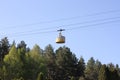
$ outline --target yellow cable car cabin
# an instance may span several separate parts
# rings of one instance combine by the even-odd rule
[[[64,31],[64,29],[61,29],[57,31],[60,31],[59,35],[56,39],[56,43],[65,43],[65,38],[66,37],[62,36],[61,31]]]

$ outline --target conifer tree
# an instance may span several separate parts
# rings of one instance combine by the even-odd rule
[[[22,70],[23,64],[20,57],[20,54],[18,54],[18,51],[15,45],[13,45],[10,50],[9,52],[10,53],[6,55],[4,59],[5,66],[7,70],[8,74],[6,77],[6,78],[11,79],[17,78],[22,75]]]
[[[79,76],[76,77],[84,76],[85,67],[85,63],[83,57],[80,57],[80,60],[78,61],[77,68],[77,73],[75,73]]]
[[[10,45],[8,40],[6,36],[5,38],[1,39],[0,44],[0,61],[3,61],[5,55],[9,53]]]
[[[94,77],[96,74],[94,69],[95,65],[95,61],[93,57],[91,57],[88,61],[86,66],[85,73],[85,77],[90,80],[94,80]]]
[[[71,52],[69,48],[64,46],[65,47],[61,47],[57,50],[56,51],[56,60],[57,66],[58,68],[56,72],[58,73],[56,74],[59,80],[66,80],[70,79],[71,76],[75,76],[76,74],[75,75],[76,71],[76,66],[78,62],[78,61],[75,55]]]
[[[107,68],[106,65],[102,65],[99,72],[98,80],[109,80],[107,76],[108,72],[109,73]]]
[[[55,59],[55,54],[52,46],[49,44],[49,45],[45,47],[44,54],[46,60],[47,70],[47,78],[50,79],[55,80],[55,70],[56,66]]]

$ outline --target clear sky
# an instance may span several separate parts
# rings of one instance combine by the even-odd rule
[[[97,59],[103,63],[107,64],[111,62],[114,64],[119,64],[120,66],[120,0],[0,0],[0,38],[6,37],[7,36],[11,44],[14,39],[18,44],[22,39],[26,42],[27,46],[31,48],[36,44],[37,44],[43,49],[49,44],[51,44],[55,50],[59,47],[64,45],[70,48],[73,53],[75,53],[79,59],[82,55],[86,62],[90,57],[94,57],[95,61]],[[58,36],[58,32],[55,31],[61,28],[66,29],[66,30],[63,34],[66,38],[66,43],[64,44],[56,44],[54,39]]]

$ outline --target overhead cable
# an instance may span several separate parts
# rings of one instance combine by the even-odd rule
[[[17,32],[11,33],[11,35],[16,34],[26,34],[26,32],[29,33],[37,33],[42,32],[40,33],[44,32],[43,33],[51,31],[55,30],[54,31],[59,28],[63,28],[68,27],[68,29],[71,28],[75,28],[72,26],[86,26],[86,24],[91,25],[91,24],[95,24],[99,23],[112,21],[118,19],[120,19],[120,17],[110,17],[112,18],[98,19],[94,19],[96,20],[82,22],[69,24],[63,25],[54,26],[49,28],[45,28],[33,30],[25,31]],[[42,27],[44,27],[43,25]],[[70,27],[71,26],[73,27]],[[10,34],[9,33],[9,35],[10,35]]]
[[[105,14],[116,13],[120,12],[120,10],[110,10],[108,11],[98,12],[90,14],[88,14],[80,16],[68,17],[70,18],[64,18],[53,20],[40,22],[27,24],[18,25],[12,26],[8,26],[4,28],[11,28],[9,29],[13,28],[22,27],[27,27],[40,24],[44,24],[57,22],[61,21],[65,21],[69,20],[78,19],[82,17],[91,17],[89,16],[93,17],[91,16],[96,16]]]
[[[67,31],[70,30],[74,30],[88,27],[99,26],[99,25],[108,24],[109,22],[109,24],[117,22],[119,22],[120,20],[119,18],[115,20],[114,19],[112,20],[113,19],[109,20],[104,21],[106,20],[99,22],[85,25],[81,25],[76,27],[73,25],[74,27],[67,28],[63,28]],[[9,33],[9,36],[22,36],[33,35],[43,33],[41,34],[46,33],[56,32],[56,30],[47,30],[45,31],[41,31],[35,32],[37,31],[33,32],[27,33],[21,33],[12,34],[10,35]]]

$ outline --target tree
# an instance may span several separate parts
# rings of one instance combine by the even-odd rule
[[[117,63],[116,67],[115,65],[111,63],[106,65],[102,65],[100,61],[96,60],[92,57],[88,60],[87,65],[85,65],[84,58],[82,57],[78,60],[75,55],[75,54],[71,52],[70,48],[66,47],[67,46],[59,47],[55,52],[53,48],[49,43],[48,47],[47,45],[44,50],[40,48],[37,44],[31,49],[27,50],[26,45],[27,44],[23,41],[21,41],[16,48],[15,40],[11,46],[10,46],[9,42],[7,38],[3,38],[5,39],[1,39],[0,44],[0,80],[46,80],[44,79],[49,80],[120,80],[120,69]]]
[[[55,54],[52,46],[49,44],[49,45],[45,47],[44,53],[45,57],[47,64],[46,62],[47,66],[47,78],[50,79],[55,80],[55,70],[56,66],[55,59]]]
[[[98,60],[96,60],[95,63],[95,67],[93,68],[97,71],[95,72],[99,72],[100,69],[102,65],[100,61]]]
[[[40,62],[38,61],[43,59],[43,51],[37,44],[35,45],[34,45],[33,49],[28,53],[30,57],[34,59],[34,60]]]
[[[43,72],[41,73],[46,74],[46,69],[45,60],[43,56],[41,55],[43,54],[39,46],[37,45],[36,45],[32,48],[34,49],[31,49],[29,53],[26,54],[26,56],[25,61],[26,61],[23,68],[24,70],[24,75],[23,76],[25,80],[28,80],[26,79],[31,80],[35,80],[39,72]]]
[[[120,78],[120,69],[118,64],[117,63],[115,69],[116,69],[119,76]]]
[[[23,41],[21,41],[17,46],[17,48],[22,48],[26,49],[26,45],[27,46],[25,42]]]
[[[45,57],[49,62],[50,63],[55,63],[55,54],[52,46],[49,44],[49,45],[45,47],[44,53]]]
[[[98,80],[98,76],[99,72],[100,69],[102,64],[101,63],[101,62],[97,60],[95,61],[93,57],[91,57],[88,61],[86,66],[85,73],[85,77],[89,80]]]
[[[113,63],[110,63],[106,66],[108,67],[110,71],[114,71],[115,67]]]
[[[98,75],[98,80],[107,80],[106,71],[106,65],[102,65],[100,69],[99,76]]]
[[[56,51],[56,60],[57,68],[58,68],[56,72],[57,72],[56,75],[59,80],[69,80],[67,79],[71,78],[71,76],[75,76],[76,74],[75,75],[76,71],[75,73],[76,69],[76,66],[78,61],[75,55],[71,52],[69,48],[64,46],[65,47],[61,47],[57,50]]]
[[[102,65],[100,61],[98,60],[95,61],[94,70],[94,79],[98,80],[98,77],[100,69]]]
[[[107,65],[109,72],[107,75],[108,75],[108,79],[111,80],[120,80],[119,74],[117,69],[116,71],[115,65],[114,67],[114,64],[111,63]]]
[[[22,41],[17,45],[17,49],[23,49],[25,53],[30,51],[30,48],[25,46],[27,46],[27,44],[23,41]]]
[[[6,55],[4,59],[5,66],[7,70],[8,75],[6,77],[7,79],[11,79],[18,78],[22,75],[22,68],[23,64],[20,57],[20,53],[19,55],[17,49],[15,45],[13,45],[10,50],[9,52],[10,53]]]
[[[95,61],[93,57],[91,57],[88,61],[86,66],[85,73],[85,77],[90,80],[96,80],[94,78],[96,77],[94,77],[96,74],[94,69],[95,65]]]
[[[3,61],[5,55],[8,54],[10,46],[9,42],[6,36],[5,38],[1,39],[0,44],[0,61]]]
[[[102,65],[99,72],[98,80],[120,80],[119,74],[118,74],[116,69],[112,67],[115,65],[111,64],[108,64],[110,65],[105,66],[107,65]]]
[[[80,57],[80,60],[78,61],[77,70],[78,78],[80,76],[84,76],[85,67],[85,63],[83,57]]]

